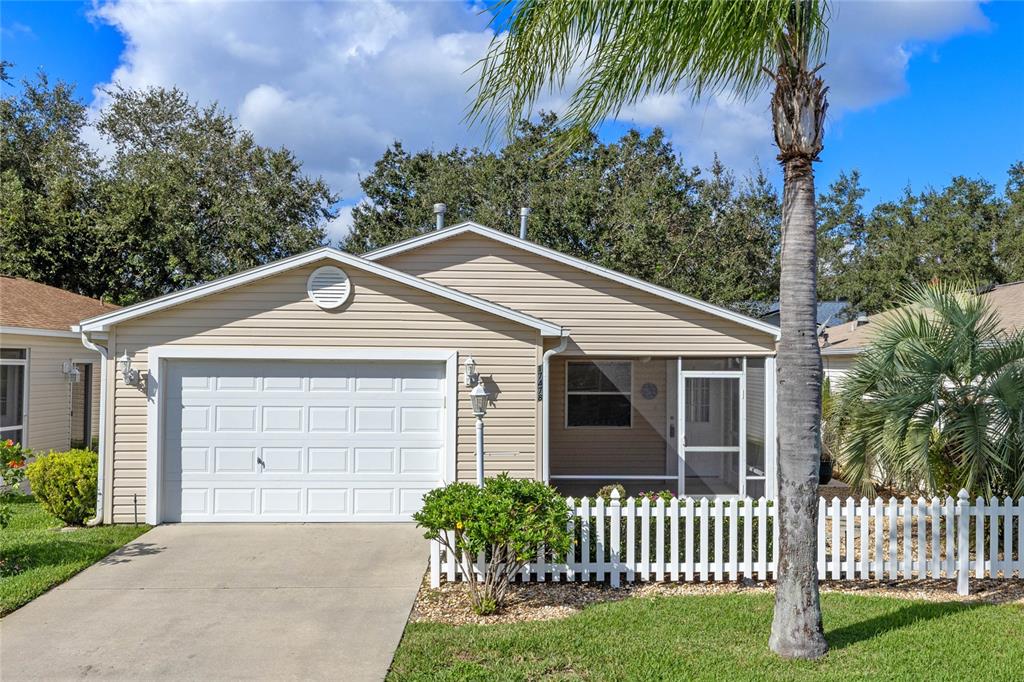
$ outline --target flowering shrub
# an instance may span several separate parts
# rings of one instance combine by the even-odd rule
[[[480,615],[489,615],[501,608],[510,582],[526,562],[534,560],[542,548],[556,556],[564,556],[573,542],[566,528],[570,513],[563,499],[555,489],[541,482],[513,479],[503,474],[486,480],[482,488],[466,483],[453,483],[425,494],[423,508],[413,516],[419,526],[426,529],[425,537],[437,540],[459,559],[467,576],[473,607]],[[482,552],[486,561],[480,576],[472,567],[474,559]],[[453,531],[454,542],[450,541],[447,531]]]
[[[12,492],[17,492],[19,486],[26,476],[26,461],[31,452],[9,438],[0,442],[0,477],[3,481],[3,485],[10,488]]]

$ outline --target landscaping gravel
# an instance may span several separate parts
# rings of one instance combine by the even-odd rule
[[[425,578],[411,615],[411,622],[437,622],[455,625],[472,624],[491,624],[559,619],[572,615],[593,604],[641,597],[718,594],[744,592],[773,592],[774,583],[750,581],[711,583],[643,583],[616,588],[594,583],[530,583],[514,585],[509,592],[506,606],[500,613],[492,616],[479,616],[472,611],[467,588],[463,583],[442,583],[441,588],[431,589]],[[956,594],[956,580],[830,581],[821,583],[822,592],[845,592],[913,600],[938,601],[962,601],[999,604],[1015,603],[1024,605],[1024,580],[971,580],[971,595],[963,596]]]

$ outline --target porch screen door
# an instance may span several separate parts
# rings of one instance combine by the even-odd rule
[[[688,371],[684,369],[680,372],[679,414],[680,436],[678,475],[679,495],[698,497],[721,495],[736,496],[745,494],[745,448],[746,438],[745,371],[701,370]]]

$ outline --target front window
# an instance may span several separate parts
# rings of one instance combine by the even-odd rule
[[[632,424],[632,364],[628,361],[589,361],[585,362],[568,362],[567,369],[566,423],[568,427],[609,427],[630,428]]]
[[[0,351],[0,439],[5,440],[9,439],[17,443],[24,443],[24,421],[26,405],[27,350],[6,348]]]

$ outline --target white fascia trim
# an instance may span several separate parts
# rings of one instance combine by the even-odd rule
[[[864,349],[860,348],[846,348],[838,349],[824,348],[820,350],[820,354],[824,356],[856,355],[861,353]]]
[[[156,298],[116,311],[84,320],[75,330],[86,331],[106,331],[113,325],[235,287],[325,259],[362,270],[506,319],[514,321],[537,330],[544,336],[561,336],[562,331],[560,326],[523,313],[361,258],[329,247],[324,247],[181,291]]]
[[[458,372],[458,351],[454,349],[437,349],[302,347],[280,346],[274,347],[230,346],[163,345],[150,347],[148,351],[146,377],[147,407],[146,454],[147,463],[145,520],[147,524],[156,525],[162,522],[162,445],[164,438],[164,421],[161,417],[166,391],[161,378],[164,362],[169,359],[196,359],[316,360],[329,361],[425,361],[444,362],[446,366],[445,419],[445,482],[454,482],[457,474]]]
[[[66,331],[62,330],[57,330],[37,328],[31,328],[12,326],[0,326],[0,334],[16,334],[32,336],[53,337],[79,339],[80,334],[70,329]]]
[[[511,246],[620,283],[668,300],[673,301],[769,334],[776,340],[782,338],[779,327],[668,289],[548,248],[473,222],[465,222],[444,229],[431,232],[364,254],[363,259],[374,261],[468,232],[497,240]]]

